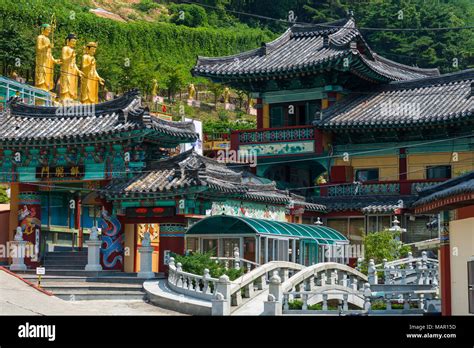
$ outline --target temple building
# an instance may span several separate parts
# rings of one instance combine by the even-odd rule
[[[442,219],[442,232],[440,238],[441,246],[440,250],[442,254],[440,266],[441,280],[441,295],[444,300],[442,304],[443,315],[463,315],[474,314],[474,171],[424,189],[419,193],[418,198],[412,205],[416,213],[437,213]]]
[[[293,25],[277,39],[254,50],[219,58],[199,57],[192,74],[248,92],[257,100],[257,129],[231,132],[231,148],[236,151],[257,152],[256,174],[275,181],[279,189],[287,189],[315,203],[325,205],[324,224],[343,233],[353,244],[361,243],[364,234],[390,228],[395,217],[407,231],[402,236],[403,242],[412,243],[437,238],[440,231],[437,215],[430,212],[417,212],[410,208],[420,190],[474,169],[473,152],[474,69],[441,75],[437,69],[425,69],[404,65],[382,57],[372,50],[357,27],[353,18],[317,25]],[[314,218],[303,218],[303,223],[314,224]]]
[[[54,107],[27,105],[15,99],[10,102],[5,113],[1,113],[0,134],[0,152],[1,182],[11,184],[11,213],[8,231],[10,241],[17,226],[22,226],[24,240],[35,245],[41,256],[47,249],[49,244],[82,247],[92,226],[102,225],[103,242],[103,262],[105,269],[123,269],[123,253],[122,232],[112,203],[99,200],[101,189],[113,179],[126,178],[142,171],[149,162],[167,156],[166,149],[172,149],[183,143],[193,142],[198,138],[192,123],[170,122],[151,116],[146,108],[141,107],[137,91],[131,91],[112,101],[89,105],[74,105]],[[40,261],[27,260],[30,266],[37,265]]]

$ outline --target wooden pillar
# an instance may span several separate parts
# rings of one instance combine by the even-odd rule
[[[450,245],[451,244],[447,243],[440,246],[440,272],[441,298],[442,316],[451,316],[451,287],[450,264]]]
[[[8,241],[12,241],[14,237],[15,232],[18,225],[18,219],[19,197],[19,184],[17,183],[11,183],[10,186],[10,209],[9,218]]]
[[[75,227],[78,231],[78,249],[82,251],[83,245],[83,238],[84,240],[83,234],[83,230],[81,224],[82,207],[81,205],[82,201],[80,195],[76,198],[75,223]]]

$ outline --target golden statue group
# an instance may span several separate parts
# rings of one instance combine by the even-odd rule
[[[75,34],[69,34],[65,41],[65,45],[62,49],[61,54],[61,59],[55,59],[52,55],[53,42],[48,38],[52,31],[51,25],[47,24],[43,24],[41,28],[41,34],[37,37],[36,48],[36,57],[35,86],[46,91],[52,91],[54,87],[54,64],[61,64],[59,83],[59,101],[62,103],[73,103],[78,101],[78,81],[81,77],[80,102],[84,104],[94,104],[99,102],[98,96],[99,88],[99,84],[104,86],[104,80],[98,74],[96,68],[96,60],[94,56],[97,48],[97,43],[91,41],[86,45],[82,60],[82,72],[76,64],[76,55],[75,48],[77,41]]]

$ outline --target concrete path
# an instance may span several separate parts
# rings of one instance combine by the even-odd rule
[[[10,274],[4,271],[0,270],[0,315],[180,315],[180,313],[160,308],[144,302],[140,300],[128,301],[118,300],[78,301],[74,302],[68,301],[64,301],[56,297],[47,295],[30,286],[21,280]]]
[[[264,301],[266,301],[268,297],[268,289],[264,289],[261,293],[244,303],[237,309],[231,313],[231,315],[254,316],[262,315],[264,308]]]

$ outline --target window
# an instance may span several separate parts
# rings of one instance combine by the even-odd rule
[[[356,181],[362,182],[369,181],[378,181],[379,179],[379,170],[380,169],[377,168],[373,169],[357,169],[355,175]]]
[[[427,166],[426,171],[426,178],[429,179],[447,179],[451,178],[451,166],[449,165],[442,165],[440,166]]]
[[[371,216],[366,216],[367,226],[367,233],[384,231],[385,229],[389,229],[391,226],[391,221],[393,221],[393,219],[392,215],[378,215],[380,216],[373,215],[369,215]]]

